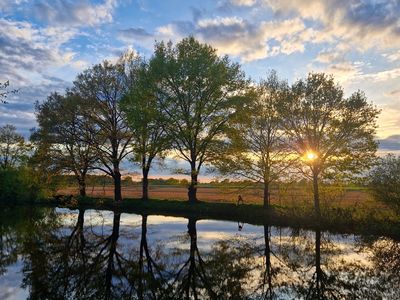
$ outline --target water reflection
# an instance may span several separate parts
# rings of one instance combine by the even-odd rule
[[[325,232],[244,224],[229,222],[198,220],[194,217],[187,219],[125,214],[88,210],[73,211],[48,208],[2,208],[0,215],[0,299],[26,298],[31,299],[283,299],[400,299],[400,243],[388,238],[380,238],[333,235]]]

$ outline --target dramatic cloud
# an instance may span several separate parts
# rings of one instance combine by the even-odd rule
[[[290,15],[294,14],[302,18],[319,22],[322,25],[319,34],[321,38],[327,41],[338,41],[347,43],[349,48],[354,47],[360,50],[364,50],[375,47],[380,49],[389,48],[395,48],[400,46],[400,2],[396,0],[379,1],[369,0],[362,1],[356,0],[333,0],[329,1],[315,0],[304,0],[294,1],[288,0],[274,1],[262,1],[279,15]]]
[[[214,18],[203,18],[190,22],[174,22],[157,28],[154,34],[152,35],[140,28],[132,28],[120,31],[119,35],[122,40],[134,43],[141,41],[144,45],[147,42],[157,40],[169,40],[176,41],[188,35],[193,35],[202,41],[209,43],[218,49],[221,54],[226,54],[236,56],[245,62],[264,58],[277,55],[282,53],[287,55],[296,52],[304,52],[304,43],[313,41],[315,33],[312,29],[307,29],[302,21],[298,18],[285,20],[277,22],[273,21],[264,21],[258,24],[249,22],[239,17],[218,17]]]
[[[51,65],[61,65],[72,61],[73,53],[69,51],[61,51],[60,46],[74,35],[75,31],[65,31],[60,29],[50,28],[40,29],[33,27],[30,23],[24,22],[9,21],[4,19],[0,19],[0,68],[2,71],[0,75],[1,79],[7,79],[28,83],[29,72],[38,72]]]
[[[111,22],[113,18],[112,14],[116,5],[116,0],[105,0],[104,2],[97,4],[93,4],[88,1],[53,0],[49,1],[41,1],[34,4],[33,9],[36,18],[38,18],[53,25],[84,26],[93,26],[105,23]]]
[[[25,119],[31,127],[33,120],[33,101],[41,101],[53,90],[63,90],[79,71],[103,59],[114,59],[127,49],[134,49],[147,56],[151,55],[155,41],[170,40],[176,43],[181,39],[190,35],[217,48],[220,54],[228,54],[235,60],[241,62],[246,73],[253,78],[261,78],[267,69],[274,68],[291,82],[297,78],[305,76],[308,71],[318,71],[333,74],[348,94],[358,89],[364,90],[368,98],[383,109],[379,121],[378,138],[397,135],[400,127],[400,50],[400,0],[394,0],[224,0],[199,2],[194,0],[179,2],[174,1],[90,0],[77,1],[69,0],[0,0],[0,82],[9,79],[13,88],[19,88],[21,92],[12,99],[7,107],[0,107],[1,122],[11,121],[21,125],[26,131]]]

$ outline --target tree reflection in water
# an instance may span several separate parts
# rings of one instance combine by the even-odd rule
[[[243,231],[236,234],[231,233],[211,238],[198,232],[196,218],[188,218],[187,230],[174,224],[176,235],[159,225],[148,225],[148,216],[142,215],[139,222],[128,226],[121,222],[121,213],[116,212],[111,215],[100,212],[96,218],[89,218],[83,209],[72,215],[60,213],[53,209],[27,211],[5,215],[0,226],[0,268],[2,276],[7,276],[8,267],[21,260],[23,275],[22,287],[28,288],[30,299],[276,299],[287,298],[320,299],[374,299],[379,298],[400,299],[400,243],[388,238],[355,238],[329,234],[318,230],[314,232],[301,230],[283,229],[283,238],[279,239],[275,227],[264,225],[261,231],[255,227],[246,226],[246,230],[253,230],[253,234]],[[148,226],[152,228],[149,235]]]

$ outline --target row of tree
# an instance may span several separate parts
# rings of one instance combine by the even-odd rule
[[[108,61],[92,66],[77,76],[71,88],[62,95],[53,92],[44,103],[37,103],[36,108],[38,126],[34,131],[31,139],[35,145],[35,156],[42,170],[73,173],[79,185],[81,196],[85,195],[85,175],[94,170],[101,170],[113,178],[115,189],[115,201],[121,201],[121,161],[131,156],[140,165],[143,175],[143,198],[148,199],[148,175],[154,160],[174,153],[190,165],[190,183],[188,189],[189,202],[195,203],[199,172],[206,165],[215,168],[224,175],[234,176],[264,183],[264,205],[268,207],[269,189],[271,182],[301,174],[313,179],[315,210],[319,212],[318,184],[321,178],[343,177],[363,173],[371,164],[377,148],[374,136],[379,110],[368,102],[364,94],[358,91],[347,97],[332,77],[321,73],[311,73],[305,78],[291,84],[278,78],[275,72],[270,72],[265,80],[256,83],[247,79],[239,64],[233,62],[226,56],[219,56],[216,49],[189,36],[177,44],[156,43],[154,53],[149,61],[128,51],[114,63]]]

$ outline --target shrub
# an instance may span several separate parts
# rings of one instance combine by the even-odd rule
[[[373,169],[370,175],[370,182],[371,188],[376,198],[381,201],[387,204],[393,208],[400,214],[400,156],[397,157],[393,155],[387,155],[386,157],[382,158],[379,162]]]
[[[18,169],[6,169],[0,171],[0,201],[4,202],[13,203],[20,202],[33,201],[39,198],[43,195],[41,186],[36,178],[28,169],[24,168]]]

